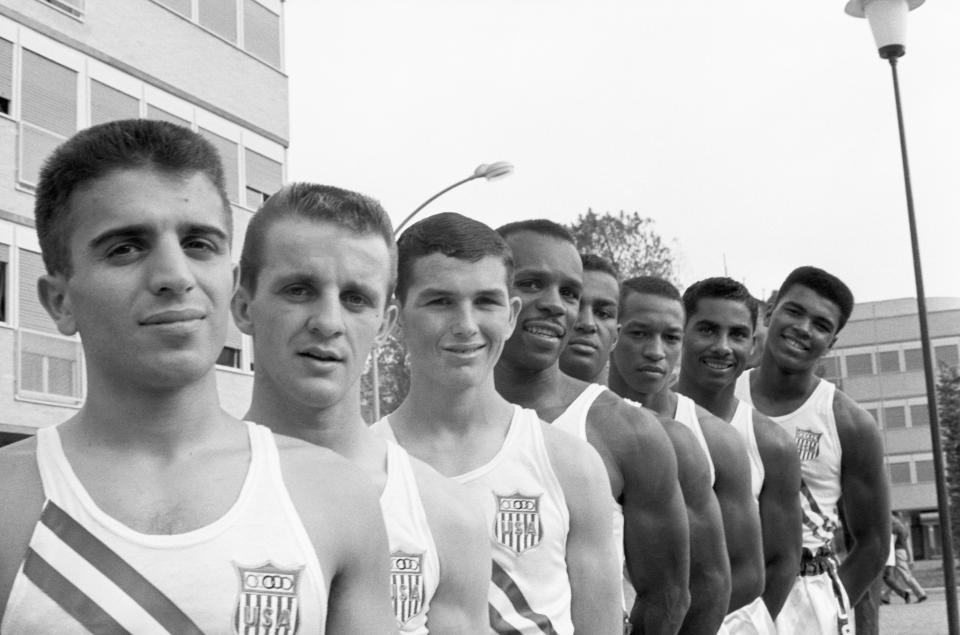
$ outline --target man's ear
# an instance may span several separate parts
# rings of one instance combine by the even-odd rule
[[[37,291],[40,302],[55,323],[59,332],[64,335],[71,336],[77,333],[77,326],[68,289],[66,276],[62,273],[52,275],[46,274],[38,278]]]
[[[511,336],[515,329],[519,313],[522,308],[522,300],[516,296],[510,296],[509,300],[510,316],[509,320],[510,334]]]
[[[382,320],[376,336],[376,341],[378,345],[382,345],[394,330],[399,321],[399,308],[394,301],[390,301],[385,308]]]
[[[253,336],[253,324],[250,312],[250,305],[252,298],[247,289],[241,285],[237,287],[231,300],[231,311],[235,324],[242,333]]]

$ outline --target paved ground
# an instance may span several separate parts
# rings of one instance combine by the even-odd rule
[[[880,635],[947,635],[947,618],[945,596],[942,588],[928,590],[928,600],[922,603],[916,603],[904,604],[899,598],[893,597],[891,605],[881,605],[880,620]]]

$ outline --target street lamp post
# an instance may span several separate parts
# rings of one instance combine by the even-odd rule
[[[951,523],[949,512],[942,447],[936,402],[936,395],[932,355],[918,239],[897,70],[897,60],[905,54],[907,13],[923,4],[924,0],[849,0],[845,9],[848,14],[857,17],[866,17],[869,21],[880,57],[890,62],[892,75],[899,135],[916,290],[922,352],[938,504],[949,634],[955,635],[959,632]]]
[[[514,167],[510,162],[499,161],[489,164],[482,164],[476,167],[472,174],[442,189],[427,199],[406,216],[394,230],[394,235],[397,239],[406,225],[424,208],[430,203],[447,192],[475,179],[483,178],[490,181],[505,177],[513,172]],[[371,367],[372,377],[374,409],[374,420],[380,420],[378,347],[374,346],[372,353]]]

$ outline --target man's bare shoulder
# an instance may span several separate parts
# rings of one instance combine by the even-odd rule
[[[867,433],[878,430],[878,425],[872,416],[852,398],[838,388],[835,390],[833,406],[833,410],[839,433],[842,428],[848,428],[850,432],[856,433],[863,432]]]
[[[754,408],[752,412],[753,418],[752,422],[758,447],[765,461],[767,456],[774,457],[786,457],[796,454],[796,445],[794,440],[787,431],[770,418]]]
[[[0,565],[0,614],[5,604],[17,570],[26,552],[30,539],[44,503],[43,489],[36,460],[36,438],[31,438],[0,448],[0,511]]]
[[[607,389],[595,401],[588,413],[588,425],[604,439],[606,445],[614,452],[619,448],[656,448],[665,444],[667,440],[658,416],[655,412],[636,404],[628,402]]]
[[[678,421],[665,417],[661,417],[659,423],[663,429],[677,457],[678,468],[681,475],[685,475],[688,479],[698,481],[703,480],[709,484],[710,479],[709,468],[706,455],[697,438],[691,430]]]
[[[12,505],[19,501],[23,501],[38,497],[42,501],[42,488],[39,471],[37,465],[36,452],[37,446],[35,437],[31,437],[0,448],[0,507],[7,509],[18,509]]]
[[[445,477],[427,464],[411,456],[410,461],[421,497],[432,531],[448,535],[484,535],[484,516],[482,508],[483,500],[480,493]]]
[[[714,462],[726,460],[731,457],[739,461],[740,456],[746,453],[744,442],[737,431],[729,424],[697,404],[696,409],[699,422]]]

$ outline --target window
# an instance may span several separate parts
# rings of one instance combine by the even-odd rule
[[[935,479],[934,474],[933,459],[928,459],[926,460],[918,460],[915,462],[915,466],[917,478],[917,483],[923,483],[934,482]]]
[[[27,49],[22,49],[22,104],[21,109],[22,121],[20,135],[20,161],[18,178],[22,183],[36,184],[42,163],[57,145],[75,132],[77,127],[77,72],[54,62]]]
[[[900,372],[899,351],[884,351],[877,354],[878,369],[880,373],[893,373]]]
[[[4,39],[0,38],[0,113],[7,115],[11,115],[12,105],[12,92],[13,82],[12,78],[13,58],[13,43]]]
[[[8,245],[0,244],[0,322],[5,322],[9,321],[7,314],[7,278],[9,262],[9,257],[10,249]]]
[[[158,3],[190,19],[192,13],[191,6],[193,1],[189,0],[154,0]]]
[[[139,118],[139,99],[115,89],[96,80],[91,80],[91,126],[115,120]]]
[[[938,346],[934,347],[934,356],[938,365],[943,364],[955,368],[960,364],[960,355],[958,355],[958,349],[956,345],[951,344],[949,345]]]
[[[873,374],[872,356],[869,352],[862,354],[846,355],[847,372],[848,376],[865,375]]]
[[[923,368],[923,360],[921,348],[915,348],[913,349],[908,349],[904,350],[904,354],[905,370],[909,371],[922,370]]]
[[[198,20],[199,24],[227,40],[236,43],[237,39],[237,7],[236,0],[204,0],[198,3]]]
[[[240,355],[240,350],[236,348],[225,346],[222,350],[216,361],[218,365],[236,368],[241,368]]]
[[[18,395],[49,400],[79,403],[82,395],[80,372],[80,344],[78,340],[22,330],[18,330],[19,354]]]
[[[191,125],[189,121],[175,115],[155,106],[147,104],[147,118],[152,119],[166,121],[189,128]]]
[[[839,360],[837,357],[825,357],[820,361],[820,366],[817,370],[817,375],[828,379],[835,379],[840,377]]]
[[[929,426],[930,423],[929,418],[929,413],[927,404],[916,404],[910,406],[910,410],[911,426],[914,427]]]
[[[244,48],[250,53],[276,67],[280,67],[280,25],[279,16],[254,0],[244,0]]]
[[[224,170],[225,184],[229,200],[233,202],[238,202],[239,178],[238,180],[239,169],[238,165],[239,155],[238,144],[212,132],[201,128],[199,131],[202,136],[212,143],[220,155]]]
[[[904,428],[906,425],[906,419],[904,406],[883,407],[883,426],[888,429],[899,428]]]
[[[245,153],[246,167],[246,196],[245,204],[249,209],[257,210],[269,196],[278,190],[282,184],[282,164],[248,149]]]
[[[865,408],[866,412],[879,424],[880,419],[879,418],[879,412],[877,408]]]
[[[890,463],[888,467],[890,475],[890,480],[892,484],[911,484],[910,465],[908,462],[899,462],[897,463]]]
[[[46,272],[40,255],[20,248],[19,253],[19,310],[18,314],[20,327],[50,333],[58,333],[55,325],[39,301],[37,294],[37,280]]]

